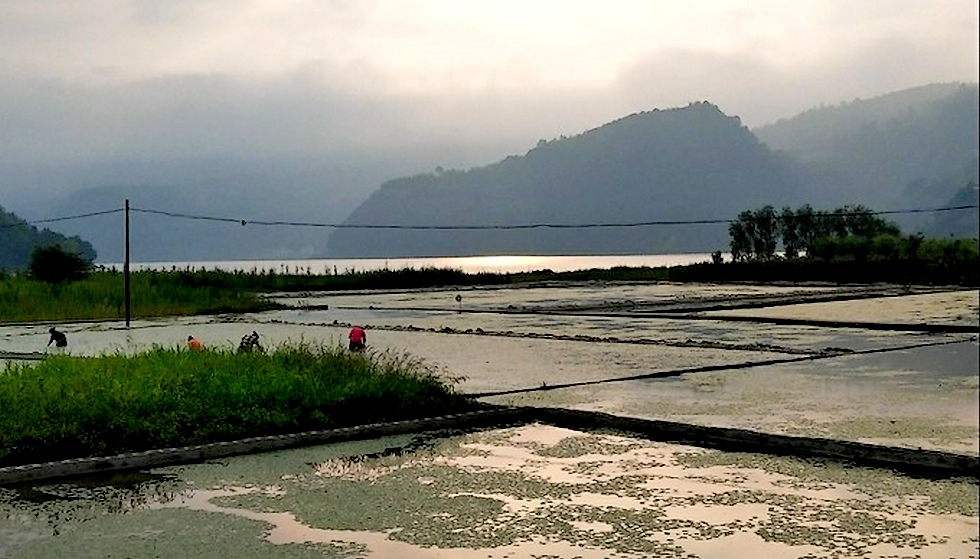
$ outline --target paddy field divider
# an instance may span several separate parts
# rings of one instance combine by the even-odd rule
[[[517,426],[538,423],[579,431],[611,433],[654,441],[716,449],[728,452],[746,452],[840,461],[859,467],[885,468],[911,475],[933,478],[957,478],[980,479],[980,457],[936,450],[887,446],[842,440],[767,433],[738,428],[716,427],[669,421],[618,416],[606,413],[559,408],[487,406],[483,410],[443,416],[272,436],[265,436],[190,446],[160,449],[101,457],[89,457],[0,468],[0,485],[11,485],[50,482],[74,477],[202,462],[225,457],[291,448],[432,431],[469,431]]]

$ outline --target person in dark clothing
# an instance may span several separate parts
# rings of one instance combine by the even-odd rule
[[[260,352],[263,349],[259,343],[259,336],[255,330],[252,333],[243,337],[239,346],[239,351],[244,352],[250,352],[257,348]]]
[[[68,343],[67,337],[63,332],[58,331],[53,327],[49,329],[50,337],[47,347],[54,343],[56,347],[62,348],[67,347]]]

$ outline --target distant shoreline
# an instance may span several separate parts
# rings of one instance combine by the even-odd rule
[[[133,262],[130,266],[131,270],[151,270],[168,271],[173,269],[182,270],[258,271],[309,270],[313,274],[343,273],[349,271],[363,272],[412,268],[435,268],[456,269],[466,273],[523,273],[542,270],[565,272],[618,267],[670,267],[711,261],[711,253],[679,253],[675,254],[573,255],[504,255],[482,256],[333,259],[328,258],[265,260],[188,261]],[[122,270],[123,263],[98,263],[106,268]],[[722,253],[726,262],[731,260],[730,254]]]

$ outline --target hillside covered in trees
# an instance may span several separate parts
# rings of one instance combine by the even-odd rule
[[[976,203],[976,186],[978,182],[978,122],[980,116],[980,91],[977,84],[933,84],[868,99],[813,109],[794,117],[754,130],[755,134],[771,148],[785,153],[806,168],[815,183],[813,204],[826,207],[847,204],[862,204],[878,210],[943,207]],[[932,235],[977,236],[976,211],[945,215],[913,214],[893,217],[904,229]]]
[[[768,149],[737,118],[726,115],[716,106],[702,101],[683,108],[634,114],[574,137],[541,142],[523,156],[513,156],[494,164],[466,171],[445,171],[387,182],[346,220],[345,225],[471,226],[615,224],[702,219],[731,216],[733,209],[756,205],[804,203],[809,197],[805,178],[791,160]],[[496,229],[484,230],[339,229],[330,236],[329,255],[333,257],[391,257],[404,255],[662,253],[707,251],[727,244],[727,225],[717,223],[680,227],[661,225],[627,227]]]
[[[687,107],[634,114],[573,137],[540,142],[526,154],[467,171],[437,169],[434,173],[388,181],[354,212],[329,238],[329,257],[376,257],[493,254],[566,254],[708,252],[728,246],[726,224],[669,225],[662,222],[736,219],[736,212],[746,207],[810,205],[818,210],[859,204],[876,211],[932,208],[976,204],[978,177],[978,88],[976,84],[938,84],[812,110],[752,131],[708,102],[693,103]],[[944,236],[977,237],[976,210],[938,214],[924,213],[892,216],[905,231]],[[648,223],[644,226],[579,228],[539,227],[535,225],[625,224]],[[399,229],[352,227],[366,225],[403,226]],[[460,226],[492,229],[445,229]],[[516,230],[500,226],[524,225]]]
[[[96,253],[91,244],[76,236],[68,237],[47,229],[39,230],[14,214],[0,207],[0,271],[22,271],[28,267],[32,253],[38,248],[56,246],[68,253],[74,254],[89,262],[95,261]]]

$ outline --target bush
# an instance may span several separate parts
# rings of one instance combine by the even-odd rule
[[[67,283],[83,279],[88,276],[92,269],[92,264],[77,254],[65,251],[58,245],[36,248],[31,256],[28,273],[31,278],[50,284]]]

